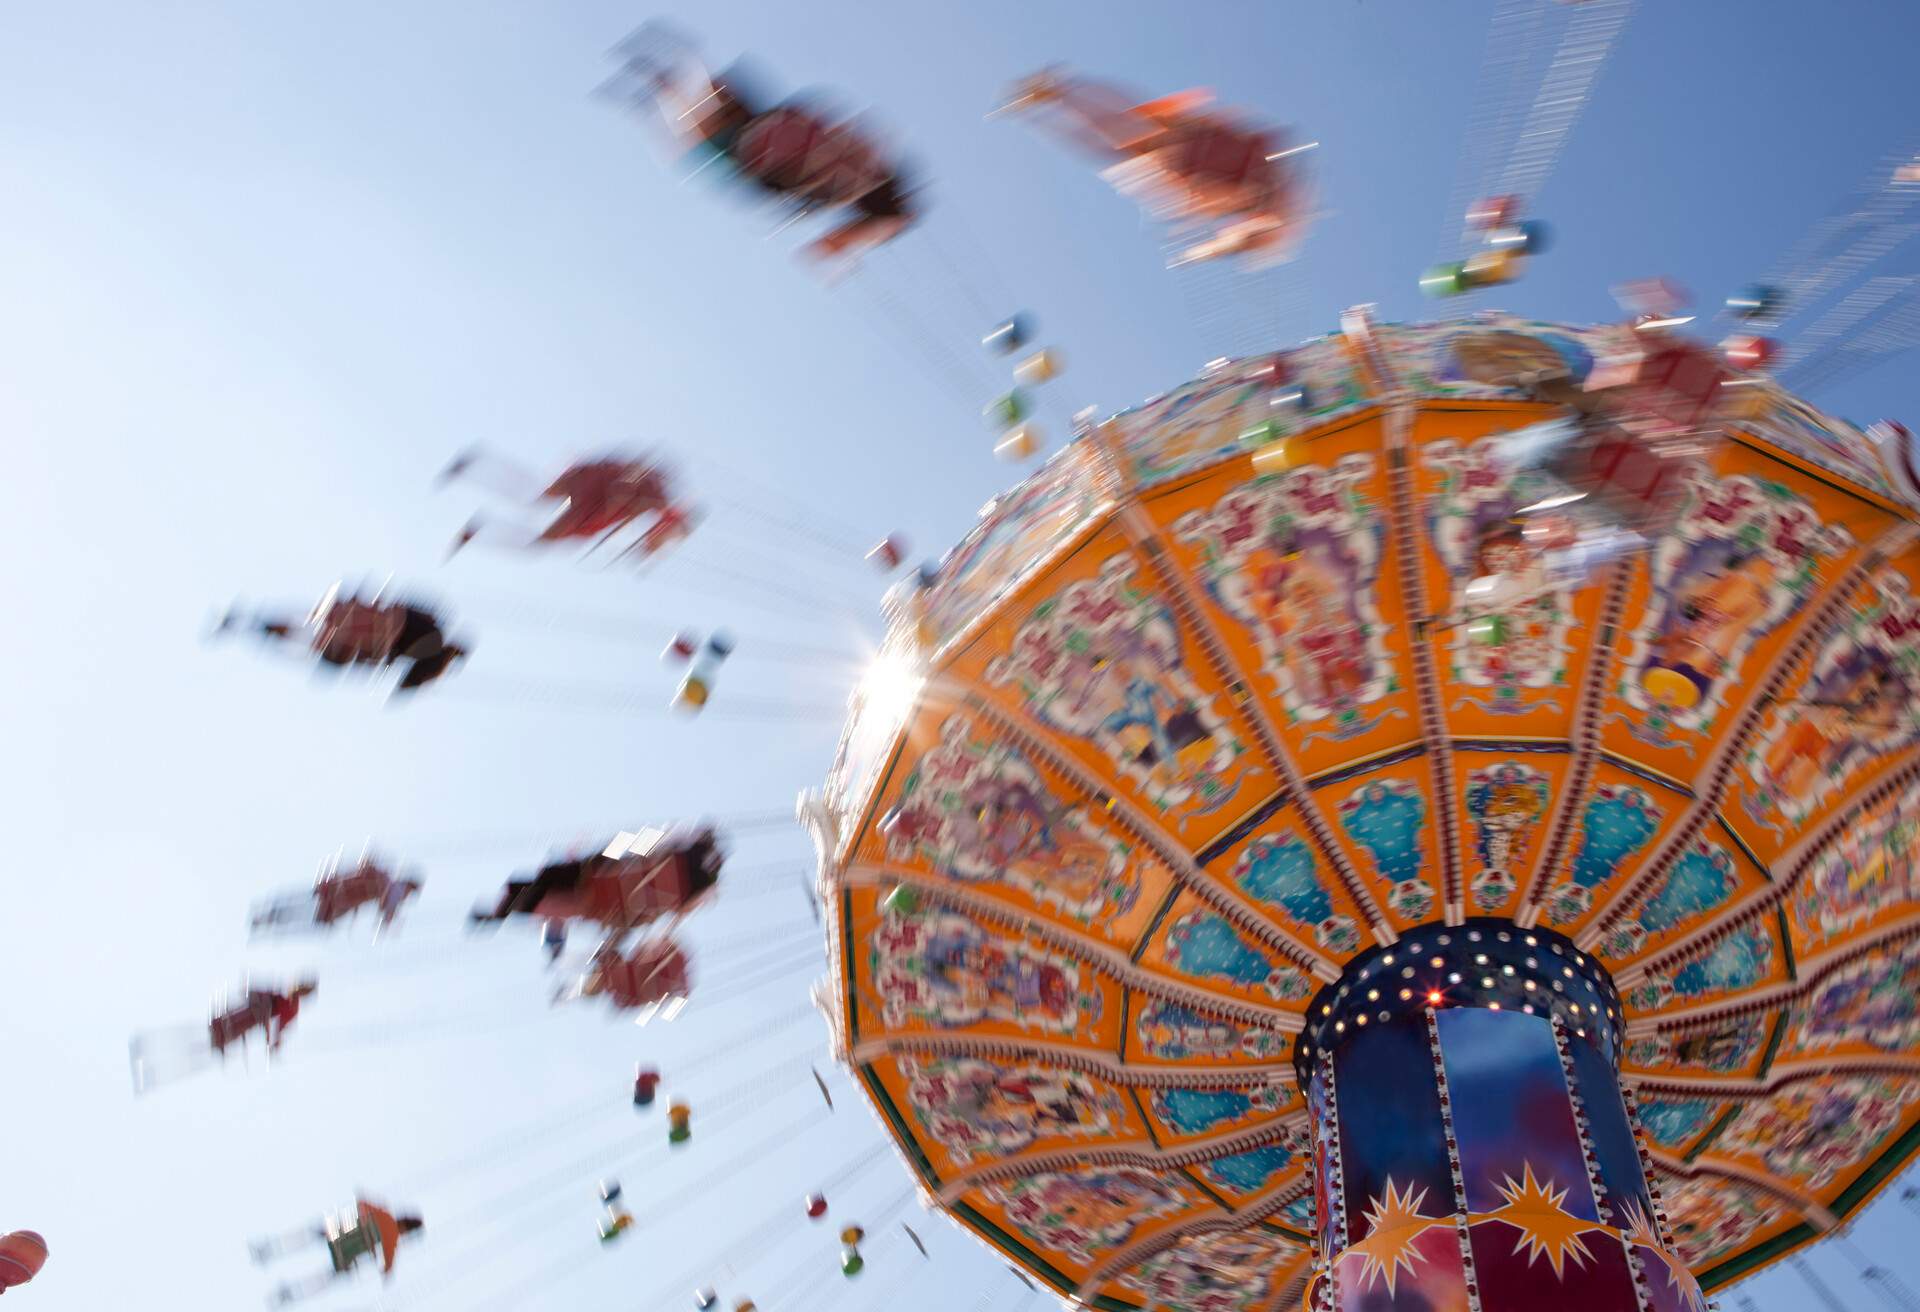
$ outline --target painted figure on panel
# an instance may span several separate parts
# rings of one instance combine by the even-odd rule
[[[1201,576],[1211,597],[1250,632],[1292,722],[1334,719],[1336,737],[1365,731],[1373,723],[1358,720],[1358,707],[1383,698],[1395,686],[1375,596],[1384,530],[1378,511],[1364,500],[1360,489],[1373,478],[1373,456],[1358,453],[1341,458],[1333,467],[1304,466],[1235,488],[1210,508],[1183,515],[1174,525],[1175,536],[1202,549]]]
[[[1561,334],[1533,334],[1504,330],[1459,332],[1446,343],[1447,358],[1442,368],[1442,379],[1456,379],[1500,387],[1514,388],[1556,404],[1574,404],[1581,396],[1577,385],[1592,370],[1592,352],[1582,343]]]
[[[1845,936],[1888,911],[1920,901],[1920,785],[1910,785],[1847,823],[1800,877],[1787,904],[1797,948],[1804,952]]]
[[[1039,473],[982,507],[977,529],[941,561],[931,593],[929,617],[936,638],[942,641],[988,610],[1012,590],[1055,549],[1064,543],[1093,511],[1096,501],[1082,448],[1071,445],[1050,458]]]
[[[1008,1218],[1030,1238],[1047,1247],[1063,1249],[1079,1262],[1091,1262],[1096,1254],[1127,1242],[1139,1225],[1184,1208],[1189,1200],[1163,1182],[1158,1175],[1140,1169],[1089,1167],[1070,1172],[1048,1172],[985,1187],[987,1197],[1005,1208]]]
[[[1644,715],[1627,723],[1635,734],[1660,747],[1677,746],[1673,732],[1703,733],[1740,680],[1742,668],[1754,645],[1809,599],[1817,585],[1820,558],[1840,554],[1853,543],[1845,528],[1821,523],[1811,504],[1782,485],[1738,475],[1723,477],[1695,472],[1684,509],[1671,532],[1659,541],[1651,561],[1653,589],[1638,629],[1623,688],[1626,701]]]
[[[1174,1061],[1198,1058],[1232,1058],[1240,1054],[1260,1061],[1285,1053],[1287,1037],[1273,1030],[1241,1025],[1168,1000],[1152,999],[1139,1008],[1134,1029],[1144,1055]]]
[[[1692,1267],[1703,1268],[1721,1256],[1746,1244],[1754,1235],[1783,1215],[1783,1209],[1758,1191],[1718,1177],[1673,1180],[1663,1188],[1663,1202],[1677,1254]]]
[[[1852,775],[1872,761],[1908,748],[1920,739],[1920,604],[1910,594],[1905,576],[1889,568],[1875,576],[1867,605],[1849,613],[1820,649],[1798,698],[1777,708],[1770,725],[1747,759],[1756,794],[1743,797],[1748,813],[1757,820],[1784,819],[1788,826],[1799,825],[1838,792]]]
[[[1133,908],[1142,884],[1128,843],[1089,815],[1084,807],[1065,804],[1031,762],[1013,746],[990,740],[964,717],[955,715],[943,726],[941,743],[922,757],[906,780],[898,803],[880,822],[891,860],[919,859],[949,877],[969,883],[1006,881],[1090,924],[1101,925]]]
[[[1110,1136],[1124,1105],[1121,1092],[1081,1074],[1040,1066],[1005,1066],[974,1058],[901,1058],[901,1069],[911,1080],[908,1097],[922,1125],[963,1164],[978,1154],[996,1155],[1020,1151],[1040,1139],[1056,1137],[1093,1138]]]
[[[951,912],[920,916],[888,915],[872,933],[871,971],[890,1026],[914,1019],[944,1027],[960,1027],[990,1019],[1065,1034],[1078,1030],[1082,1014],[1097,1017],[1102,999],[1091,981],[1083,981],[1081,964],[1017,940],[992,934],[967,916]]]
[[[1864,1158],[1899,1123],[1905,1107],[1920,1093],[1908,1081],[1879,1078],[1836,1078],[1794,1085],[1744,1109],[1715,1146],[1729,1152],[1750,1152],[1760,1157],[1771,1172],[1814,1189],[1826,1185],[1839,1170]]]
[[[1542,478],[1530,472],[1514,474],[1500,468],[1493,454],[1504,434],[1469,443],[1435,441],[1422,448],[1421,462],[1441,475],[1440,487],[1426,502],[1427,533],[1448,572],[1451,601],[1446,616],[1450,681],[1489,692],[1489,699],[1471,699],[1479,708],[1498,714],[1519,714],[1549,703],[1528,691],[1559,687],[1566,680],[1572,617],[1570,592],[1550,582],[1543,547],[1527,538],[1515,514],[1549,492]],[[1499,579],[1502,586],[1484,595],[1469,588],[1482,579]]]
[[[1513,895],[1519,875],[1529,866],[1533,836],[1546,813],[1550,789],[1546,774],[1514,760],[1469,772],[1465,806],[1476,830],[1476,854],[1483,867],[1470,884],[1475,903],[1482,910],[1495,910]]]
[[[1670,1066],[1722,1073],[1748,1070],[1759,1053],[1770,1029],[1765,1015],[1751,1014],[1720,1019],[1705,1027],[1672,1034],[1652,1033],[1629,1040],[1625,1061],[1642,1070]]]
[[[1009,653],[988,665],[985,676],[991,685],[1015,685],[1027,710],[1050,728],[1097,743],[1156,806],[1180,819],[1218,809],[1239,789],[1246,749],[1217,713],[1213,698],[1195,684],[1183,657],[1181,633],[1166,602],[1134,583],[1135,562],[1120,555],[1110,560],[1097,577],[1072,584],[1037,608],[1017,632]]]
[[[1217,1232],[1187,1237],[1169,1251],[1152,1257],[1119,1280],[1123,1286],[1147,1294],[1156,1305],[1181,1308],[1183,1312],[1238,1312],[1255,1306],[1268,1295],[1275,1270],[1302,1251],[1297,1243],[1269,1232],[1251,1229]]]
[[[1805,1001],[1795,1007],[1797,1052],[1814,1052],[1854,1043],[1886,1052],[1901,1051],[1920,1041],[1920,940],[1868,953],[1825,976]]]

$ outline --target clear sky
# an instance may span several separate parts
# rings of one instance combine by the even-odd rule
[[[583,1008],[555,1013],[532,938],[464,939],[467,906],[556,843],[679,815],[783,812],[831,759],[837,703],[875,623],[879,581],[845,550],[896,528],[936,551],[1009,479],[976,412],[997,371],[972,345],[989,315],[1026,307],[1072,360],[1048,420],[1093,402],[1114,410],[1179,381],[1210,356],[1324,332],[1354,302],[1415,318],[1419,270],[1440,255],[1490,4],[1425,0],[897,5],[716,0],[678,15],[717,61],[748,51],[782,88],[827,87],[874,113],[931,180],[932,221],[842,287],[824,288],[767,222],[712,185],[680,183],[639,123],[589,98],[609,46],[649,13],[609,3],[61,3],[0,4],[0,546],[4,553],[0,789],[11,819],[0,903],[0,1228],[40,1228],[54,1257],[21,1309],[256,1308],[270,1280],[247,1264],[245,1238],[294,1225],[364,1189],[425,1211],[429,1235],[384,1295],[389,1309],[685,1307],[684,1276],[714,1256],[723,1293],[769,1308],[1011,1308],[1025,1292],[969,1239],[931,1221],[931,1265],[887,1232],[857,1285],[841,1286],[829,1234],[799,1219],[800,1193],[856,1170],[831,1196],[837,1221],[883,1214],[907,1180],[845,1077],[829,1119],[795,1060],[824,1046],[805,1005],[812,925],[797,887],[808,844],[783,825],[740,832],[730,893],[693,928],[703,995],[675,1024],[638,1031]],[[1669,273],[1711,303],[1759,273],[1891,148],[1914,148],[1920,8],[1887,0],[1642,5],[1538,205],[1560,242],[1496,303],[1545,319],[1611,316],[1610,282]],[[1164,270],[1157,236],[1079,160],[1019,125],[982,119],[1010,79],[1058,59],[1158,94],[1198,83],[1317,139],[1325,218],[1297,268],[1251,281]],[[642,442],[670,448],[714,515],[688,549],[647,576],[476,554],[440,563],[473,495],[430,486],[454,450],[481,441],[546,467],[579,450]],[[207,619],[235,595],[303,608],[335,578],[388,575],[447,605],[480,639],[468,670],[399,712],[245,645],[205,646]],[[210,993],[244,973],[310,966],[323,986],[277,1068],[209,1075],[133,1102],[124,1047],[131,1030],[203,1018]],[[372,837],[429,878],[403,938],[264,950],[244,944],[246,905]],[[670,720],[657,647],[679,625],[728,625],[745,638],[708,718]],[[661,1124],[625,1102],[636,1058],[665,1067],[696,1106],[696,1142],[669,1158]],[[1856,419],[1919,418],[1911,355],[1818,400]],[[1920,1286],[1907,1216],[1891,1201],[1857,1227],[1858,1248]],[[611,1253],[594,1244],[595,1178],[621,1176],[641,1228]],[[1873,1305],[1850,1262],[1828,1249],[1813,1261],[1855,1307]],[[1768,1310],[1807,1305],[1790,1272],[1741,1289]],[[777,658],[779,644],[844,650],[844,663]],[[373,1306],[371,1280],[325,1306]]]

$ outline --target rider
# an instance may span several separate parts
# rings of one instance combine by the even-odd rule
[[[572,991],[578,997],[606,996],[619,1010],[634,1010],[690,995],[691,983],[689,964],[683,949],[665,937],[640,944],[630,956],[622,957],[616,944],[610,941],[597,950],[586,971]]]
[[[420,892],[422,881],[414,877],[395,878],[372,858],[363,858],[354,868],[344,871],[330,870],[322,874],[308,893],[286,897],[269,904],[253,916],[254,929],[291,924],[311,924],[325,929],[368,905],[376,906],[381,928],[390,928],[406,901]]]
[[[378,1262],[384,1279],[392,1273],[399,1241],[422,1231],[423,1223],[417,1215],[397,1215],[361,1197],[352,1207],[323,1219],[317,1225],[274,1240],[258,1241],[250,1246],[255,1263],[263,1264],[318,1239],[327,1247],[331,1270],[319,1273],[302,1284],[283,1284],[275,1291],[273,1302],[280,1306],[322,1291],[336,1279],[351,1272],[362,1257],[373,1256]]]
[[[245,624],[272,641],[304,643],[323,664],[339,669],[355,665],[383,667],[407,664],[397,690],[408,693],[437,679],[468,654],[466,648],[449,641],[437,616],[427,609],[402,603],[340,596],[337,586],[301,623],[282,618],[255,617],[246,621],[232,610],[222,618],[216,631],[223,633]]]
[[[305,980],[286,991],[250,987],[242,1001],[210,1018],[208,1030],[210,1043],[215,1052],[223,1055],[228,1046],[243,1041],[248,1034],[257,1029],[265,1035],[269,1052],[278,1052],[286,1031],[297,1017],[303,1000],[316,992],[317,986],[312,980]]]
[[[1283,259],[1305,227],[1300,181],[1276,133],[1245,127],[1218,113],[1202,112],[1213,98],[1205,91],[1188,91],[1139,104],[1118,90],[1049,68],[1019,83],[1006,108],[1013,111],[1049,104],[1061,111],[1059,122],[1070,141],[1111,162],[1108,178],[1123,192],[1142,194],[1149,208],[1166,211],[1171,219],[1209,221],[1219,224],[1212,235],[1185,248],[1178,261],[1183,263],[1237,254],[1260,254]]]
[[[775,103],[752,90],[737,66],[712,74],[687,49],[674,49],[667,57],[634,55],[625,71],[639,79],[639,96],[656,104],[673,135],[700,155],[727,160],[742,178],[805,211],[830,208],[846,209],[850,217],[805,248],[813,259],[854,255],[894,239],[918,218],[912,189],[899,165],[887,160],[870,136],[850,121],[832,121],[797,98]]]
[[[406,901],[420,892],[423,882],[411,877],[396,879],[368,862],[352,871],[320,882],[315,888],[315,921],[327,927],[367,905],[376,905],[381,926],[389,928]]]
[[[704,825],[689,835],[665,840],[647,853],[610,856],[603,853],[547,864],[529,879],[509,881],[492,909],[476,909],[470,917],[473,924],[497,923],[514,914],[537,915],[552,921],[578,917],[596,921],[610,929],[636,928],[666,914],[684,911],[716,884],[724,859],[714,828]]]
[[[470,521],[453,543],[455,553],[481,535],[511,539],[516,545],[531,546],[605,538],[651,514],[682,528],[690,522],[690,512],[674,502],[669,474],[659,460],[644,457],[610,456],[575,462],[543,487],[533,475],[503,458],[477,449],[460,454],[442,474],[442,481],[472,475],[513,500],[549,510],[553,518],[540,530],[501,525],[478,515]]]

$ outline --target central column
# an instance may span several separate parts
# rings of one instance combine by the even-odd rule
[[[1696,1283],[1672,1250],[1616,1067],[1622,1024],[1618,995],[1603,967],[1559,934],[1489,919],[1410,930],[1398,943],[1362,954],[1313,1001],[1295,1062],[1313,1124],[1316,1254],[1306,1305],[1310,1312],[1697,1312],[1705,1306]]]

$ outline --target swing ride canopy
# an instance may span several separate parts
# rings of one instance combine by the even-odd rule
[[[1525,541],[1501,528],[1539,492],[1491,462],[1489,438],[1552,415],[1515,384],[1545,368],[1583,376],[1618,327],[1570,328],[1487,315],[1433,326],[1375,325],[1356,310],[1337,333],[1286,354],[1306,404],[1274,413],[1264,361],[1232,363],[1094,429],[990,506],[925,587],[895,592],[887,650],[861,689],[826,791],[801,803],[820,848],[831,945],[835,1037],[928,1196],[1043,1286],[1103,1308],[1243,1309],[1296,1306],[1311,1277],[1317,1171],[1302,1078],[1358,965],[1448,927],[1564,952],[1569,989],[1552,1015],[1571,1086],[1570,1028],[1617,1066],[1655,1214],[1616,1225],[1630,1262],[1685,1264],[1710,1291],[1791,1253],[1864,1206],[1920,1145],[1920,879],[1909,856],[1920,814],[1920,546],[1905,486],[1861,434],[1755,377],[1730,390],[1727,439],[1693,472],[1678,522],[1646,552],[1572,590],[1515,601],[1480,624],[1453,623],[1470,579],[1524,569]],[[1504,988],[1497,966],[1416,980],[1443,1022]],[[1287,413],[1292,467],[1259,477],[1243,433]],[[1538,1236],[1525,1232],[1569,1279],[1601,1245]],[[1455,1172],[1482,1146],[1457,1110],[1445,1133]],[[1422,1254],[1374,1264],[1406,1285]],[[1543,1213],[1595,1230],[1550,1196]]]

